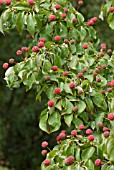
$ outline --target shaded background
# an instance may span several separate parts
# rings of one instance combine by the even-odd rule
[[[59,132],[52,133],[51,135],[47,135],[44,131],[43,133],[39,128],[39,118],[41,111],[45,108],[46,97],[44,93],[42,96],[42,102],[40,103],[35,100],[35,93],[34,89],[26,93],[24,87],[18,88],[20,89],[11,90],[7,88],[4,79],[3,80],[5,71],[2,68],[3,63],[8,61],[10,58],[14,58],[17,61],[21,60],[14,53],[23,46],[27,46],[32,40],[31,38],[29,39],[26,38],[27,33],[25,32],[21,37],[16,30],[14,30],[4,36],[0,33],[0,93],[0,160],[1,170],[15,169],[18,170],[40,170],[40,165],[43,159],[44,159],[41,155],[41,142],[45,140],[49,141],[50,149],[56,144],[56,137]],[[98,17],[100,12],[101,5],[106,1],[102,0],[85,0],[83,6],[78,10],[84,15],[86,22],[90,18],[95,16]],[[106,43],[108,47],[113,49],[114,43],[113,35],[114,32],[110,29],[106,21],[102,22],[99,18],[99,20],[95,27],[101,40],[101,43]],[[71,0],[75,8],[77,8],[77,0]],[[0,13],[5,9],[0,6]],[[61,129],[68,128],[63,124]],[[3,167],[8,167],[8,169],[3,169]]]

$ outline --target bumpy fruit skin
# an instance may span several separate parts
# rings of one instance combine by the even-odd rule
[[[41,38],[39,39],[41,42],[45,42],[46,41],[45,38]]]
[[[78,5],[81,5],[79,6],[83,5],[83,1],[81,0],[79,0],[78,3]]]
[[[67,44],[68,43],[68,39],[64,39],[64,43]]]
[[[51,107],[55,106],[54,105],[54,101],[53,100],[49,100],[48,102],[48,106]]]
[[[64,8],[64,12],[68,13],[68,8]]]
[[[109,121],[110,120],[114,120],[114,113],[109,113],[108,116]]]
[[[8,69],[9,65],[8,63],[4,63],[3,65],[3,69],[6,69],[4,70]]]
[[[83,78],[84,77],[83,73],[78,73],[77,77],[79,78]]]
[[[3,0],[0,0],[0,5],[4,4],[3,3]]]
[[[52,69],[53,71],[57,71],[58,69],[58,67],[57,66],[53,66]]]
[[[61,137],[59,135],[56,137],[56,141],[61,141]]]
[[[68,72],[63,72],[62,75],[64,76],[68,76]]]
[[[102,57],[104,56],[104,53],[103,52],[99,52],[99,56]]]
[[[49,164],[50,166],[50,160],[49,159],[45,159],[44,162],[44,164],[48,166]]]
[[[87,129],[86,132],[87,135],[91,135],[92,134],[92,130],[91,129]]]
[[[73,109],[74,112],[78,111],[78,106],[75,106]]]
[[[84,68],[83,67],[82,72],[86,72],[87,70],[88,69]]]
[[[101,90],[101,93],[104,94],[105,94],[106,91],[105,90]]]
[[[63,18],[66,18],[66,14],[62,13],[64,14],[61,14],[62,19]]]
[[[54,15],[50,15],[50,21],[55,21],[56,20],[56,16]]]
[[[112,50],[110,49],[108,49],[107,52],[108,54],[112,54]]]
[[[104,64],[100,66],[103,68],[101,69],[106,69],[106,65]]]
[[[106,44],[104,43],[100,45],[100,47],[102,50],[106,50]]]
[[[65,133],[61,132],[59,135],[59,136],[61,140],[64,139],[65,139],[66,135]]]
[[[55,88],[54,90],[54,94],[60,94],[61,93],[61,89],[59,88]]]
[[[91,18],[88,22],[88,26],[93,26],[94,24],[94,22]]]
[[[98,122],[97,125],[100,129],[101,128],[103,127],[103,123],[102,122]]]
[[[110,7],[109,11],[110,9],[110,12],[114,12],[114,7]]]
[[[60,41],[61,39],[61,37],[59,36],[55,36],[54,39],[56,42]]]
[[[6,5],[10,5],[12,1],[13,0],[6,0]]]
[[[79,130],[84,130],[85,128],[85,126],[83,125],[79,125],[78,129],[79,127]]]
[[[28,0],[28,5],[34,5],[35,4],[34,0]]]
[[[97,17],[93,17],[92,19],[95,23],[96,22],[98,21]]]
[[[69,85],[69,86],[71,89],[75,88],[75,86],[74,82],[71,82]]]
[[[72,130],[71,133],[72,136],[76,136],[77,135],[77,131],[76,130]]]
[[[14,62],[14,58],[10,58],[9,61],[10,64],[13,64]]]
[[[16,53],[16,55],[19,55],[17,56],[22,55],[22,51],[20,50],[19,49]]]
[[[46,156],[48,151],[46,150],[42,150],[41,154],[44,156]]]
[[[76,23],[77,21],[77,19],[75,17],[73,20],[72,18],[72,23]]]
[[[110,136],[110,132],[109,131],[105,131],[103,134],[105,138],[108,138]]]
[[[101,164],[101,160],[100,159],[96,159],[94,164],[96,165],[94,166],[100,166]]]
[[[112,88],[107,88],[107,90],[109,93],[112,92]]]
[[[67,165],[70,165],[74,163],[74,156],[69,156],[65,161]]]
[[[94,139],[95,139],[93,135],[89,135],[88,138],[89,141],[94,141]]]
[[[27,47],[22,47],[21,50],[23,52],[28,52],[29,50],[29,48]]]
[[[41,148],[46,148],[48,146],[48,142],[44,141],[45,142],[42,142],[41,146],[43,147]]]
[[[82,48],[83,46],[83,49],[87,49],[88,48],[88,44],[84,43],[86,44],[83,44]]]
[[[60,9],[60,5],[58,4],[55,5],[56,10],[59,10]]]
[[[83,94],[83,90],[79,89],[78,92],[78,94]]]
[[[103,128],[103,132],[110,130],[108,129],[110,128],[104,127]]]
[[[40,41],[38,44],[39,49],[40,48],[44,47],[44,42]]]
[[[70,44],[75,44],[75,40],[71,39],[73,40],[70,40]]]
[[[114,80],[112,80],[110,84],[111,84],[112,87],[114,87]]]
[[[97,83],[98,82],[101,82],[101,78],[97,77],[99,78],[96,78]]]
[[[66,135],[66,130],[62,130],[61,133],[65,133]]]
[[[32,49],[33,52],[38,52],[39,50],[38,46],[34,46]]]
[[[45,77],[46,80],[50,80],[50,76],[48,75],[46,76]]]

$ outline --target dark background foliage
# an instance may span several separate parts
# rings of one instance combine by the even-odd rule
[[[38,170],[43,159],[41,155],[41,142],[45,140],[49,141],[50,149],[54,146],[56,142],[55,140],[56,136],[59,132],[54,133],[48,136],[45,132],[42,132],[39,128],[39,117],[41,112],[45,106],[46,98],[44,93],[42,96],[42,102],[40,103],[35,100],[34,89],[30,91],[26,92],[24,87],[14,90],[7,89],[4,79],[4,72],[5,72],[2,68],[2,63],[7,62],[10,58],[14,58],[17,62],[21,59],[15,55],[16,51],[23,46],[27,46],[32,40],[31,38],[29,39],[26,38],[27,33],[25,32],[21,37],[16,30],[12,30],[12,31],[4,36],[0,33],[0,92],[0,165],[8,167],[12,169],[13,168],[17,170]],[[114,44],[113,31],[109,27],[105,20],[102,22],[99,18],[99,20],[95,27],[98,33],[101,43],[107,43],[108,48],[112,48]],[[96,0],[94,1],[88,0],[84,1],[84,5],[78,10],[81,11],[84,16],[86,21],[90,18],[95,16],[99,16],[101,5],[106,1],[100,0]],[[73,5],[77,10],[77,1],[71,0]],[[61,129],[66,128],[66,127],[63,123]],[[0,7],[0,13],[5,9]]]

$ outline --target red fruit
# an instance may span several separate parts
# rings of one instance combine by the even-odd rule
[[[108,82],[107,85],[110,86],[111,86],[111,82]]]
[[[61,140],[60,136],[57,136],[56,139],[56,141],[61,141]]]
[[[112,80],[110,84],[111,84],[112,87],[114,87],[114,80]]]
[[[55,5],[56,10],[59,10],[60,9],[60,5],[58,4]]]
[[[93,73],[93,76],[97,76],[97,72],[95,70]]]
[[[76,23],[77,21],[77,19],[75,17],[72,21],[72,23]]]
[[[105,90],[101,90],[101,93],[104,94],[105,94]]]
[[[92,18],[93,21],[96,22],[98,21],[97,17]]]
[[[108,54],[112,54],[112,50],[110,49],[108,49],[107,52]]]
[[[61,89],[59,88],[55,88],[54,90],[54,94],[60,94],[61,93]]]
[[[62,75],[64,76],[68,76],[68,72],[63,72]]]
[[[83,1],[81,0],[79,0],[78,3],[78,5],[81,5],[79,6],[83,5]]]
[[[28,0],[28,5],[34,5],[35,4],[34,0]]]
[[[32,49],[33,52],[38,52],[39,49],[38,46],[34,46]]]
[[[61,38],[60,36],[56,36],[55,35],[54,40],[58,42],[59,40],[60,42]]]
[[[28,52],[29,48],[27,47],[22,47],[21,50],[23,52]]]
[[[112,92],[112,88],[107,88],[108,93],[109,92]]]
[[[8,63],[4,63],[3,65],[3,69],[8,69],[9,65]]]
[[[101,128],[103,127],[103,123],[102,122],[98,122],[97,125],[100,129]]]
[[[3,3],[3,0],[0,0],[0,5],[4,4]]]
[[[20,50],[19,49],[16,53],[16,55],[19,55],[17,56],[22,55],[22,51]]]
[[[109,130],[109,128],[105,127],[103,127],[103,130],[104,132]]]
[[[50,160],[49,159],[45,159],[44,162],[44,164],[48,166],[49,164],[50,166]]]
[[[62,19],[63,18],[66,18],[66,14],[62,13],[64,14],[61,14]]]
[[[93,26],[94,24],[94,22],[91,18],[88,22],[88,26]]]
[[[66,130],[62,130],[61,133],[65,133],[66,135]]]
[[[85,126],[83,125],[79,125],[78,129],[79,127],[79,130],[84,130],[85,128]]]
[[[109,113],[108,116],[109,121],[110,120],[114,120],[114,113]]]
[[[45,38],[40,38],[40,41],[45,42]]]
[[[85,45],[84,43],[82,47],[85,49],[87,49],[88,48],[88,44],[85,43]]]
[[[53,107],[54,103],[54,101],[53,100],[49,100],[48,102],[48,106],[51,107]]]
[[[46,150],[42,150],[41,154],[44,156],[46,156],[48,151]]]
[[[79,78],[83,78],[84,74],[83,76],[83,73],[78,73],[77,77]]]
[[[68,39],[64,39],[64,43],[67,44],[68,43]]]
[[[106,43],[105,45],[104,43],[100,45],[101,49],[104,50],[106,49]]]
[[[10,5],[12,1],[13,0],[6,0],[6,5]]]
[[[105,131],[103,134],[105,138],[108,138],[110,136],[110,132],[109,131]]]
[[[104,64],[100,66],[103,68],[101,69],[106,69],[106,65]]]
[[[91,135],[92,134],[92,130],[91,129],[87,129],[86,132],[87,135]]]
[[[70,44],[75,44],[75,40],[70,40]]]
[[[44,141],[45,142],[42,142],[41,146],[43,147],[41,148],[46,148],[48,146],[48,142]]]
[[[95,139],[93,135],[89,135],[88,138],[89,141],[94,141],[94,139]]]
[[[70,156],[67,158],[66,159],[65,161],[67,165],[70,165],[74,163],[74,156]]]
[[[55,21],[56,20],[56,16],[54,15],[50,15],[50,21]]]
[[[94,166],[100,166],[101,164],[101,160],[100,159],[96,159],[94,164],[96,165]]]
[[[83,90],[79,89],[78,92],[78,94],[83,94]]]
[[[48,75],[46,76],[45,77],[46,80],[50,80],[50,76]]]
[[[44,42],[40,41],[38,44],[39,49],[40,48],[44,47]]]
[[[86,72],[87,70],[88,69],[84,68],[83,67],[82,72]]]
[[[103,52],[99,52],[99,56],[102,57],[104,56],[104,53]]]
[[[101,70],[101,66],[99,66],[96,68],[100,71]]]
[[[65,139],[66,135],[65,133],[61,132],[59,135],[60,139]]]
[[[9,61],[10,64],[13,64],[14,62],[14,58],[10,58]]]
[[[75,85],[72,81],[69,85],[69,86],[71,89],[75,88]]]
[[[99,78],[96,78],[97,83],[98,82],[101,82],[101,78],[97,77]]]
[[[75,106],[73,109],[74,112],[78,111],[78,106]]]
[[[53,66],[52,69],[53,71],[57,71],[58,69],[58,67],[57,66]]]
[[[114,12],[114,7],[110,7],[109,11],[110,9],[110,12]]]
[[[98,73],[100,70],[97,68],[94,70]]]
[[[72,136],[76,136],[77,135],[77,131],[76,130],[72,130],[71,133]]]
[[[64,12],[68,13],[68,9],[66,8],[64,8]]]

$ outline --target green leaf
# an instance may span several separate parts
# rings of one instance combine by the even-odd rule
[[[113,147],[111,149],[109,156],[109,158],[112,164],[113,163],[114,165],[114,144]]]
[[[86,106],[85,102],[81,100],[76,104],[78,107],[77,115],[78,114],[79,114],[83,112],[85,110]]]
[[[62,64],[61,62],[61,58],[59,56],[55,55],[54,56],[54,65],[58,66],[60,69]]]
[[[22,34],[24,26],[24,12],[20,12],[20,14],[19,12],[16,18],[16,25],[17,29],[22,36]]]
[[[72,113],[73,111],[74,106],[73,105],[69,100],[66,100],[66,114]]]
[[[77,119],[77,115],[75,115],[73,120],[73,124],[74,123],[76,128],[78,128],[78,126],[83,124],[82,120],[78,118]]]
[[[35,30],[35,25],[36,21],[34,16],[30,13],[31,14],[27,15],[27,29],[30,33],[33,37],[34,36]]]
[[[106,170],[108,166],[107,164],[106,164],[102,166],[101,170]]]
[[[85,164],[89,169],[90,170],[94,170],[94,164],[90,158]]]
[[[94,106],[92,100],[88,97],[85,98],[87,105],[87,106],[91,112],[94,110]]]
[[[114,14],[112,13],[110,14],[109,14],[108,18],[108,22],[111,29],[114,29]]]
[[[0,32],[4,34],[4,33],[2,25],[2,18],[0,16]]]
[[[44,72],[49,72],[50,71],[52,66],[49,60],[44,60],[43,69]]]
[[[81,158],[82,156],[82,160],[86,161],[87,159],[91,158],[95,151],[95,148],[93,147],[89,147],[91,148],[88,148],[82,151]]]
[[[66,93],[68,93],[72,94],[72,90],[70,89],[69,84],[64,83],[66,84],[64,84],[64,89]]]
[[[77,161],[80,161],[80,156],[81,152],[80,148],[77,148],[75,153],[75,157]]]
[[[47,124],[48,116],[47,109],[46,109],[41,113],[39,125],[40,129],[41,129],[46,132],[49,133],[48,127]]]
[[[78,12],[75,14],[77,14],[77,18],[79,23],[83,23],[84,22],[84,18],[82,14]]]
[[[64,119],[66,124],[70,127],[71,125],[71,123],[73,119],[73,114],[69,114],[71,115],[64,115]]]

